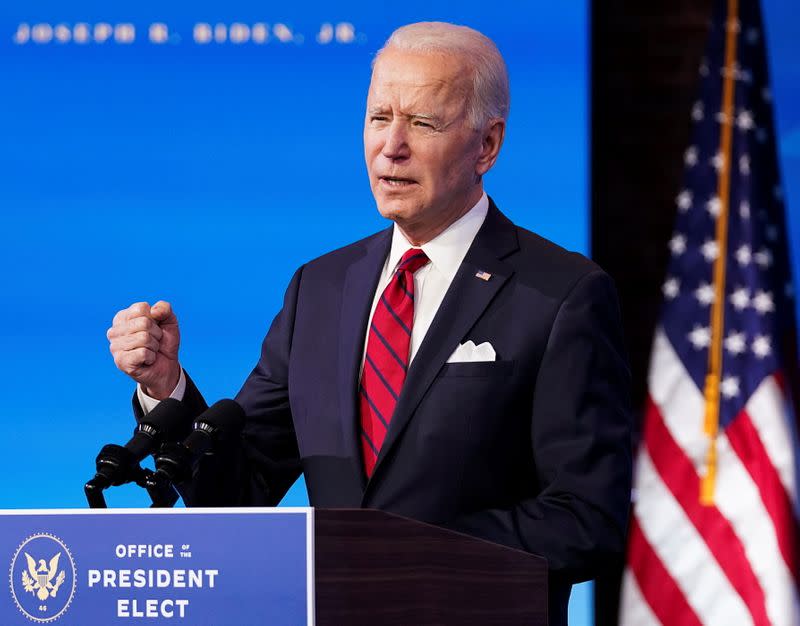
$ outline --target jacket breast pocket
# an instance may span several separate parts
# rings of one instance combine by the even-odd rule
[[[440,371],[439,377],[484,377],[509,376],[513,373],[515,361],[482,361],[480,362],[460,362],[446,363]]]

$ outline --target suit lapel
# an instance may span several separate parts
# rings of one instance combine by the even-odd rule
[[[367,486],[367,492],[381,470],[381,466],[412,417],[420,401],[451,354],[462,341],[500,289],[513,273],[513,267],[501,260],[518,248],[516,229],[490,200],[490,207],[485,220],[454,278],[409,369],[373,474]],[[491,276],[488,281],[475,276],[480,272],[488,272]]]
[[[373,298],[383,266],[391,244],[392,230],[390,227],[365,243],[364,254],[348,268],[344,279],[339,337],[338,366],[340,398],[340,418],[346,455],[354,460],[357,474],[362,480],[362,490],[364,485],[364,472],[358,432],[359,421],[358,406],[356,402],[359,370],[364,347],[365,332]]]

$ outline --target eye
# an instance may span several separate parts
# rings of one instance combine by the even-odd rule
[[[430,129],[432,129],[435,127],[429,122],[428,122],[420,120],[415,120],[413,123],[414,126]]]
[[[388,120],[388,117],[384,115],[371,115],[369,118],[370,122],[384,122]]]

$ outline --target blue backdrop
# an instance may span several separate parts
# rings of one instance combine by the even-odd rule
[[[130,381],[114,368],[104,335],[114,313],[135,301],[165,299],[173,303],[183,327],[181,359],[210,401],[234,395],[258,356],[259,346],[294,269],[307,260],[386,226],[374,207],[364,168],[361,135],[370,59],[395,26],[419,19],[444,19],[475,25],[497,41],[508,62],[512,85],[512,111],[506,145],[486,187],[511,217],[575,249],[587,249],[586,172],[586,7],[582,2],[556,12],[544,3],[500,3],[490,15],[479,2],[463,2],[457,9],[415,0],[391,11],[353,2],[285,4],[266,9],[264,3],[214,1],[173,5],[77,2],[26,3],[0,9],[0,167],[3,220],[0,249],[4,278],[0,324],[5,357],[0,368],[3,423],[14,431],[0,443],[0,471],[17,478],[3,483],[1,506],[83,506],[82,483],[92,472],[94,454],[105,441],[123,441],[131,434]],[[146,496],[134,488],[109,494],[114,505],[146,503]]]
[[[792,255],[795,292],[800,294],[800,64],[797,60],[800,56],[800,20],[797,16],[797,3],[793,0],[763,0],[762,5],[767,38],[775,118],[784,194],[786,202],[790,245]],[[795,297],[797,313],[800,320],[800,296]]]

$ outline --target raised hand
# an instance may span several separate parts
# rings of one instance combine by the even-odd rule
[[[180,341],[180,333],[177,319],[170,304],[164,301],[160,301],[151,307],[147,302],[136,303],[116,314],[107,333],[111,352],[117,367],[141,385],[147,395],[160,400],[168,397],[177,384],[180,374],[180,366],[178,360],[178,352]]]

